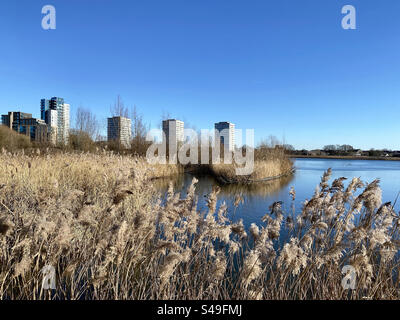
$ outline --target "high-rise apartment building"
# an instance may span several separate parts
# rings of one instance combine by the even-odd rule
[[[63,144],[67,144],[69,139],[70,117],[70,105],[65,103],[63,98],[54,97],[49,100],[45,99],[41,99],[41,118],[49,127],[49,132],[52,132],[52,136],[51,140],[54,140],[58,143]]]
[[[216,135],[215,139],[216,143],[220,143],[221,144],[229,151],[234,151],[235,147],[235,126],[233,123],[227,122],[219,122],[215,124]]]
[[[120,143],[125,147],[129,148],[131,144],[131,119],[119,116],[113,117],[108,119],[107,131],[108,141],[116,141]]]
[[[70,121],[70,105],[65,103],[63,104],[62,104],[58,110],[57,119],[58,126],[57,135],[57,139],[58,143],[67,144],[68,144],[69,139]]]
[[[45,123],[49,125],[51,127],[57,128],[58,126],[58,111],[56,110],[50,109],[46,111],[45,112],[45,120],[44,118]]]
[[[56,145],[58,140],[57,138],[58,134],[58,111],[53,109],[49,109],[45,111],[45,120],[44,120],[48,127],[48,140],[51,144]]]
[[[163,131],[167,144],[176,144],[179,142],[183,142],[184,140],[184,122],[179,120],[173,119],[169,119],[167,120],[163,120],[162,123],[162,127]]]
[[[164,145],[165,143],[167,155],[169,159],[169,163],[177,163],[178,149],[180,146],[180,144],[184,142],[184,122],[179,120],[174,119],[162,120],[163,140]]]
[[[47,124],[46,117],[46,110],[47,112],[50,108],[50,100],[45,99],[41,99],[40,104],[41,120],[44,120]],[[55,109],[54,109],[55,111],[57,110]]]

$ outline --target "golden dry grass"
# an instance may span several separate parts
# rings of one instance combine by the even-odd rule
[[[172,177],[182,174],[184,171],[184,167],[178,164],[151,164],[153,165],[148,164],[147,166],[150,170],[150,174],[153,179],[165,178]]]
[[[143,159],[115,155],[71,154],[38,155],[11,154],[4,151],[0,156],[0,298],[6,299],[350,299],[374,298],[379,299],[398,299],[400,290],[398,274],[399,261],[396,255],[399,245],[399,217],[390,204],[381,204],[381,191],[377,180],[365,186],[357,177],[344,187],[342,178],[329,183],[330,171],[324,175],[319,186],[312,196],[303,206],[299,215],[283,212],[280,202],[272,204],[262,222],[246,230],[242,221],[230,221],[227,217],[227,207],[224,203],[217,205],[219,189],[215,188],[207,197],[208,211],[198,213],[194,179],[184,199],[170,187],[164,204],[151,182],[152,170]],[[357,273],[356,290],[343,290],[341,268],[350,263]],[[43,268],[47,265],[54,266],[56,273],[56,290],[42,290]],[[236,205],[242,203],[238,197]]]
[[[16,132],[7,127],[0,124],[0,149],[5,148],[6,148],[10,150],[14,150],[20,148],[27,148],[31,147],[31,144],[30,137],[25,135],[19,134]]]

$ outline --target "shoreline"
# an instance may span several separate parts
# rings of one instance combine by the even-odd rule
[[[323,159],[332,159],[353,160],[373,160],[378,161],[376,160],[389,161],[400,161],[400,157],[378,157],[358,156],[324,156],[294,155],[288,155],[288,157],[292,159],[296,158]]]
[[[290,170],[282,172],[276,175],[263,177],[264,178],[253,178],[250,176],[240,176],[240,178],[237,176],[227,176],[229,175],[219,173],[214,170],[212,166],[208,165],[189,165],[184,168],[184,173],[197,174],[204,175],[208,175],[212,177],[221,184],[228,185],[228,184],[233,185],[246,185],[250,184],[266,182],[279,179],[293,174],[295,171],[292,161]]]
[[[260,183],[272,181],[287,177],[294,174],[295,172],[295,168],[293,168],[293,169],[288,172],[287,172],[274,176],[267,177],[259,179],[248,179],[243,181],[227,179],[227,178],[221,175],[210,175],[212,176],[220,183],[226,185],[247,185]]]

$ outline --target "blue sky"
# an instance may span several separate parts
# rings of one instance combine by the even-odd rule
[[[61,96],[70,104],[72,113],[81,105],[94,111],[103,124],[118,93],[128,107],[136,104],[145,121],[157,128],[163,111],[183,120],[198,128],[211,128],[216,121],[232,121],[239,129],[254,128],[257,141],[272,134],[299,148],[318,148],[328,144],[349,144],[362,149],[377,148],[400,149],[400,0],[372,0],[286,0],[274,1],[202,0],[137,1],[73,0],[2,0],[0,4],[0,114],[12,109],[30,112],[39,118],[39,104],[42,97]],[[343,30],[341,26],[341,8],[348,3],[356,7],[357,13],[357,30]],[[47,4],[55,5],[57,15],[57,29],[45,31],[41,27],[41,8]]]

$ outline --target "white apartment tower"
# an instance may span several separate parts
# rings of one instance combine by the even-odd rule
[[[124,147],[129,148],[131,144],[131,119],[119,116],[114,116],[116,117],[108,118],[108,122],[107,131],[108,141],[117,141],[121,143]]]
[[[48,131],[48,141],[53,145],[57,144],[58,140],[57,141],[58,131],[58,111],[56,110],[50,109],[46,111],[45,117],[47,121]]]
[[[183,142],[184,140],[184,122],[179,120],[173,119],[169,119],[167,120],[163,120],[162,125],[163,132],[167,143],[171,143],[175,144],[179,142]]]
[[[225,148],[229,151],[233,152],[235,148],[235,126],[233,123],[227,122],[217,122],[219,123],[215,123],[216,136],[215,137],[215,142],[224,145],[224,149]]]
[[[57,119],[58,123],[57,142],[63,144],[67,145],[69,140],[70,118],[70,105],[65,103],[63,104],[62,104],[58,110],[58,112]]]
[[[174,119],[162,120],[163,139],[163,143],[165,143],[167,148],[167,153],[169,157],[169,163],[176,163],[177,159],[177,153],[179,144],[184,142],[184,122],[179,120]]]

